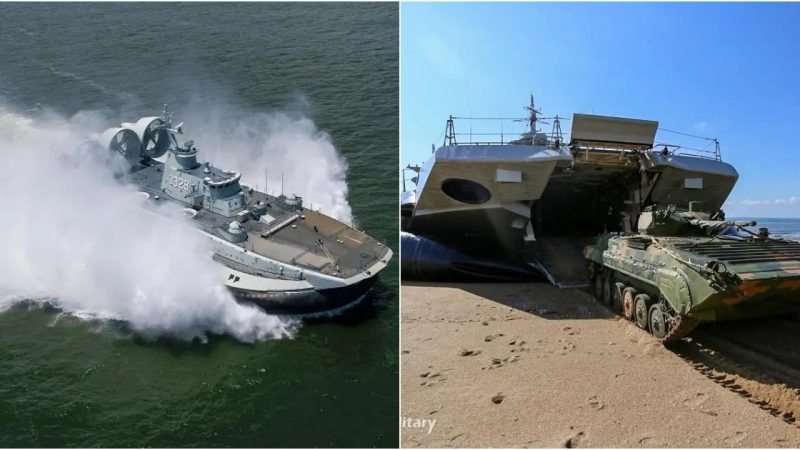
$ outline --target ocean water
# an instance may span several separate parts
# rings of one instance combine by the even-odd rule
[[[113,122],[160,113],[163,104],[168,102],[189,134],[204,134],[195,141],[202,152],[205,142],[226,143],[229,129],[236,129],[234,143],[259,140],[262,132],[282,137],[263,148],[268,157],[250,152],[232,162],[275,162],[269,185],[278,190],[278,172],[285,172],[287,188],[305,190],[305,200],[349,220],[397,251],[398,83],[398,8],[397,4],[142,4],[0,4],[0,112],[11,111],[38,127],[48,126],[38,119],[44,113],[70,119],[83,110]],[[391,447],[398,446],[398,265],[395,257],[362,307],[346,317],[297,325],[289,338],[244,342],[228,333],[208,333],[206,339],[185,340],[168,334],[143,336],[129,322],[70,314],[37,301],[21,302],[0,312],[0,447],[99,446],[120,447],[223,446],[243,447],[320,446]],[[2,222],[13,221],[15,211],[0,210]],[[271,128],[294,127],[284,136]],[[14,171],[6,162],[2,171]]]
[[[757,232],[759,228],[766,227],[770,231],[771,236],[800,241],[800,219],[794,218],[753,218],[751,219],[756,220],[757,224],[755,227],[750,227],[751,231]],[[742,218],[742,220],[749,220],[750,218]]]

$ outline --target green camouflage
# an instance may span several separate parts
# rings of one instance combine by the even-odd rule
[[[649,297],[648,310],[659,309],[665,316],[666,336],[656,336],[666,341],[683,337],[669,334],[685,319],[692,327],[682,326],[681,333],[685,335],[698,323],[787,314],[800,311],[800,242],[769,238],[767,234],[752,233],[744,227],[756,223],[709,220],[705,213],[683,212],[667,209],[641,213],[639,234],[608,234],[601,236],[596,244],[585,248],[584,255],[588,262],[593,285],[612,290],[612,296],[622,299],[615,302],[624,314],[624,289],[628,288],[637,294],[645,294]]]

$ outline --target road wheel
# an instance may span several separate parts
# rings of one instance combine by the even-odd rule
[[[623,298],[622,305],[623,313],[624,317],[628,320],[632,320],[634,316],[634,306],[636,294],[636,290],[631,287],[626,287],[623,291]]]
[[[593,262],[588,262],[587,267],[587,271],[589,276],[589,280],[594,280],[594,279],[597,274],[598,268],[597,270],[597,265]]]
[[[602,302],[605,305],[611,305],[612,301],[614,285],[614,280],[613,273],[607,270],[603,277],[603,281]]]
[[[614,288],[614,276],[611,272],[607,271],[606,272],[603,277],[603,295],[602,299],[604,305],[611,305],[611,293]]]
[[[596,299],[602,304],[602,300],[603,284],[604,274],[598,270],[595,270],[595,273],[593,281],[594,294]]]
[[[666,315],[664,307],[661,303],[651,305],[649,313],[649,323],[651,332],[657,339],[663,340],[667,334]]]
[[[648,310],[650,301],[649,297],[645,294],[640,294],[635,296],[634,313],[635,321],[638,326],[643,329],[647,329],[648,323]]]
[[[612,302],[610,306],[613,311],[617,314],[621,313],[623,306],[623,291],[625,287],[624,283],[617,282],[613,284],[612,293]]]

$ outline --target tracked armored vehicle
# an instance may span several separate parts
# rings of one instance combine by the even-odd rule
[[[721,211],[711,214],[700,211],[699,202],[690,202],[688,210],[680,210],[673,205],[665,208],[649,207],[638,218],[638,233],[607,234],[599,238],[597,243],[586,247],[584,252],[594,292],[599,301],[651,333],[664,343],[673,342],[687,335],[700,323],[796,313],[800,310],[800,242],[771,238],[767,229],[751,230],[755,221],[725,221]]]
[[[88,144],[105,152],[110,150],[117,159],[125,162],[121,180],[135,187],[142,197],[144,208],[156,214],[169,214],[179,210],[205,238],[212,258],[219,268],[220,281],[241,301],[251,302],[272,313],[307,315],[328,314],[341,311],[363,299],[391,258],[392,250],[359,229],[316,211],[304,207],[302,198],[294,195],[273,196],[241,184],[241,173],[221,169],[202,159],[192,140],[179,142],[176,136],[183,133],[181,125],[173,126],[173,116],[165,107],[162,117],[145,117],[134,123],[124,123],[93,137]]]

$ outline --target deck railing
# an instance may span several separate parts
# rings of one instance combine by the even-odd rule
[[[531,140],[537,135],[546,137],[547,145],[569,142],[569,135],[561,132],[560,121],[571,119],[558,116],[538,118],[533,123],[534,129],[537,124],[552,125],[552,131],[546,132],[538,129],[531,133],[531,119],[522,117],[470,117],[450,116],[443,134],[443,145],[507,145],[514,141]],[[636,149],[632,149],[624,146],[619,148],[607,145],[601,146],[591,145],[588,150],[642,151],[651,149],[657,151],[660,146],[672,155],[688,156],[718,161],[722,161],[719,141],[715,138],[711,138],[672,130],[664,128],[657,128],[660,132],[673,134],[708,142],[705,146],[700,148],[663,142],[655,142],[652,147],[646,146]],[[498,124],[499,130],[491,131],[487,123]],[[460,123],[456,132],[456,122]],[[581,150],[587,150],[581,146]]]

